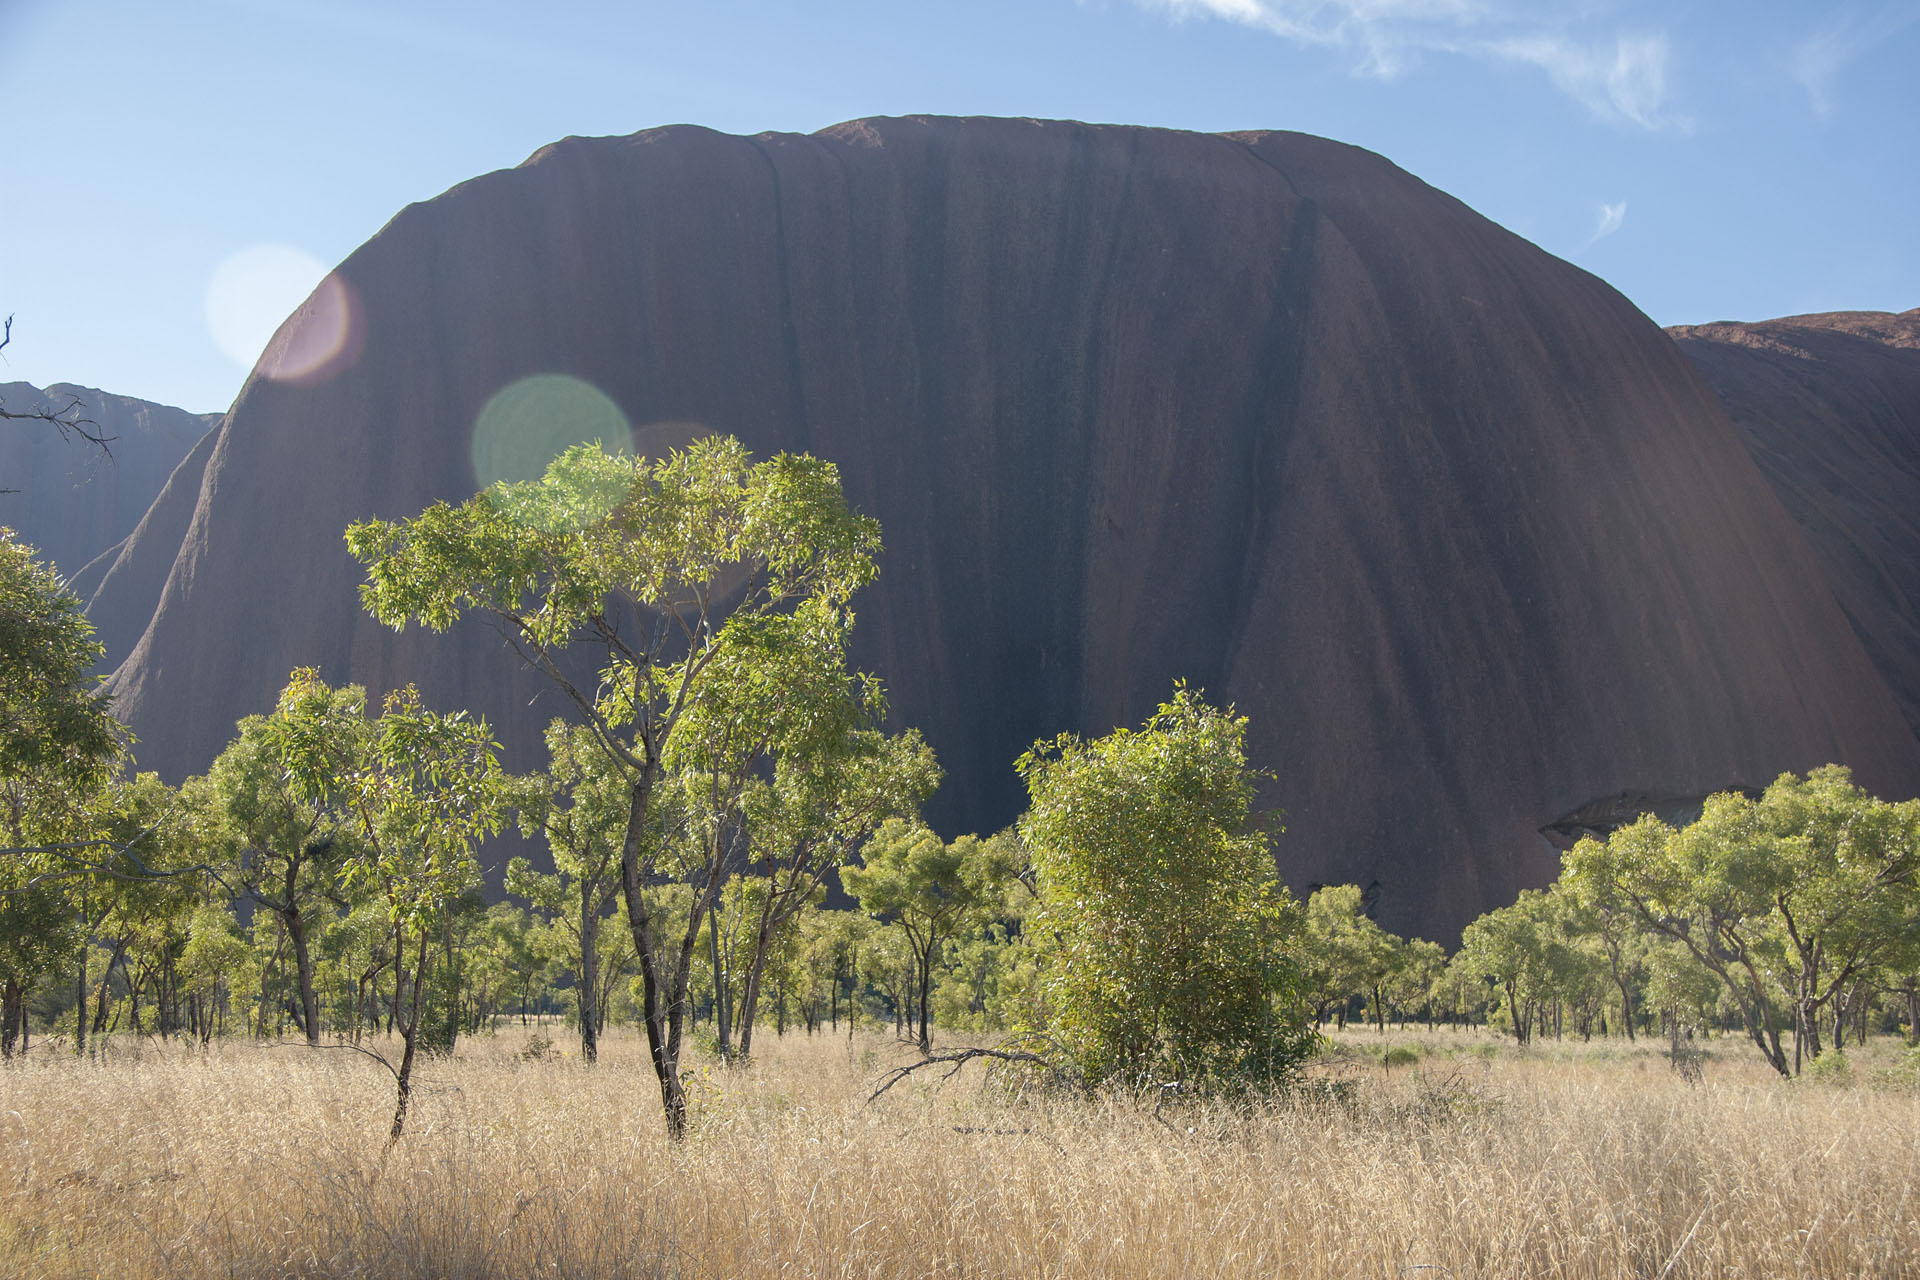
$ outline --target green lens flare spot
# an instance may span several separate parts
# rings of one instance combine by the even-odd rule
[[[598,442],[608,453],[631,454],[630,425],[617,403],[589,382],[565,374],[543,373],[518,379],[497,391],[480,411],[472,436],[471,457],[477,488],[486,489],[499,482],[522,483],[540,480],[550,464],[570,446]]]

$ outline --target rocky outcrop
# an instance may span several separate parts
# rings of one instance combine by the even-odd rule
[[[87,430],[108,438],[105,451],[79,438],[69,438],[44,421],[0,420],[0,489],[13,490],[0,494],[0,524],[13,528],[70,579],[132,531],[177,464],[218,420],[218,415],[202,415],[79,386],[58,383],[43,390],[22,382],[0,385],[0,404],[15,412],[66,412],[88,422]]]
[[[378,688],[417,679],[432,702],[484,710],[523,766],[537,763],[537,727],[561,709],[483,627],[394,635],[362,616],[342,528],[467,495],[499,466],[498,405],[551,396],[552,416],[625,414],[643,451],[715,430],[836,460],[853,502],[883,523],[883,579],[861,597],[857,660],[887,678],[895,720],[923,728],[950,774],[929,815],[946,831],[997,828],[1022,807],[1010,761],[1039,736],[1137,722],[1183,677],[1248,715],[1266,803],[1286,810],[1281,865],[1292,883],[1378,882],[1381,921],[1439,938],[1555,869],[1542,828],[1596,799],[1631,792],[1682,797],[1839,759],[1886,795],[1920,789],[1920,748],[1823,581],[1823,567],[1674,343],[1613,290],[1366,151],[1292,133],[1209,135],[1025,120],[859,120],[809,136],[732,137],[689,127],[564,142],[397,215],[284,326],[210,445],[193,512],[143,637],[113,682],[148,764],[174,777],[206,766],[241,715],[264,708],[296,663]]]
[[[216,434],[211,432],[202,437],[175,469],[131,534],[90,562],[69,584],[87,603],[87,613],[106,652],[109,670],[130,654],[150,622],[190,528]]]
[[[1724,323],[1676,328],[1669,331],[1719,398],[1763,474],[1805,533],[1821,561],[1834,595],[1899,701],[1908,724],[1920,734],[1920,308],[1900,314],[1854,312],[1799,316],[1751,324]]]

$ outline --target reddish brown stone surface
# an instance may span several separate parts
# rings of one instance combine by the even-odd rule
[[[1763,473],[1820,556],[1835,596],[1899,701],[1909,725],[1920,734],[1920,308],[1900,314],[1851,312],[1790,317],[1754,324],[1726,323],[1676,328],[1669,331],[1718,397]]]
[[[1439,938],[1554,871],[1541,828],[1597,798],[1629,791],[1685,796],[1839,758],[1888,795],[1920,788],[1920,747],[1825,585],[1820,564],[1676,345],[1618,294],[1366,151],[1291,133],[1221,136],[1021,120],[913,119],[857,121],[810,136],[733,137],[684,126],[615,139],[569,140],[403,212],[338,268],[346,289],[294,316],[262,363],[340,344],[343,356],[294,381],[250,380],[211,447],[195,507],[143,639],[114,682],[149,764],[174,777],[201,768],[298,663],[376,687],[417,679],[433,703],[480,708],[530,767],[541,722],[561,710],[484,629],[393,635],[360,614],[342,527],[471,493],[470,431],[491,394],[521,376],[563,372],[591,382],[625,410],[643,447],[702,429],[737,433],[758,452],[804,448],[839,463],[850,498],[885,529],[884,577],[861,598],[857,660],[887,678],[896,722],[923,728],[950,772],[929,814],[948,833],[1007,823],[1023,800],[1009,762],[1038,736],[1138,722],[1183,677],[1251,717],[1250,744],[1289,827],[1280,852],[1290,882],[1376,881],[1382,922]]]

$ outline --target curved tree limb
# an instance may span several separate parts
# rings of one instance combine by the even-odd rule
[[[980,1059],[1036,1065],[1054,1077],[1071,1078],[1071,1073],[1056,1063],[1036,1053],[1024,1050],[1008,1050],[980,1047],[971,1047],[947,1053],[933,1054],[888,1072],[866,1101],[869,1105],[907,1077],[923,1069],[936,1066],[947,1067],[942,1080],[952,1079],[968,1062]]]

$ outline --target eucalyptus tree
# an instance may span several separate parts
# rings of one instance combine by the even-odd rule
[[[680,1067],[692,957],[702,918],[728,873],[727,846],[715,843],[682,867],[693,896],[678,926],[654,910],[648,887],[662,868],[663,841],[649,826],[656,789],[671,769],[741,779],[823,722],[822,705],[854,698],[843,655],[852,620],[847,600],[877,574],[878,526],[848,510],[834,466],[806,456],[780,455],[756,463],[737,440],[713,436],[658,461],[618,456],[592,445],[568,449],[537,482],[499,485],[460,505],[437,504],[411,520],[362,522],[347,530],[348,547],[368,566],[362,601],[377,618],[398,628],[413,619],[440,631],[471,612],[493,620],[522,658],[552,681],[625,784],[627,818],[619,855],[622,894],[643,984],[643,1018],[669,1135],[683,1136],[688,1114]],[[600,670],[591,687],[573,675],[588,652]]]
[[[987,839],[968,834],[948,843],[918,821],[890,817],[861,850],[861,864],[841,868],[841,883],[869,915],[897,926],[907,938],[912,957],[918,1045],[923,1053],[931,1053],[930,1009],[932,982],[945,942],[973,927],[983,913],[999,908],[1018,865],[1018,851],[1014,836],[1008,831]]]
[[[0,528],[0,786],[8,854],[37,842],[25,825],[36,785],[47,779],[93,781],[120,751],[122,733],[89,671],[102,652],[80,603],[54,571],[8,529]]]
[[[339,734],[343,753],[359,749],[353,740],[366,737],[365,690],[356,684],[330,690],[324,700],[314,696],[281,697],[270,716],[249,716],[238,723],[236,737],[214,762],[207,774],[232,844],[239,886],[252,901],[274,914],[283,925],[294,957],[300,1023],[308,1044],[319,1044],[321,1018],[315,979],[314,936],[337,889],[338,873],[357,838],[358,822],[342,789],[315,790],[298,786],[294,771],[297,754],[316,731]],[[291,723],[295,717],[306,717],[310,723]]]
[[[401,1137],[410,1101],[412,1071],[423,1025],[432,944],[446,936],[448,910],[480,883],[474,846],[501,830],[507,810],[508,789],[487,724],[462,712],[440,714],[426,710],[412,685],[387,695],[377,721],[366,723],[363,705],[341,699],[310,670],[300,670],[282,693],[278,713],[285,728],[283,747],[296,793],[311,803],[339,803],[355,817],[359,838],[339,872],[345,886],[365,886],[380,904],[394,941],[396,984],[393,1022],[402,1039],[402,1061],[395,1070],[397,1101],[389,1141]]]
[[[9,1052],[26,1029],[25,996],[35,982],[52,967],[84,950],[84,930],[77,928],[63,881],[87,874],[92,857],[104,844],[87,821],[123,737],[89,671],[102,652],[78,601],[55,572],[9,530],[0,527],[0,1051]]]
[[[1384,993],[1394,978],[1401,959],[1402,940],[1384,930],[1364,911],[1362,890],[1355,884],[1327,885],[1313,891],[1307,903],[1302,938],[1303,977],[1318,1027],[1332,1011],[1338,1026],[1345,1028],[1347,1007],[1355,995],[1368,996],[1380,1028],[1384,1032]]]
[[[180,976],[190,1004],[189,1025],[204,1046],[218,1030],[224,1029],[234,993],[252,984],[251,951],[229,910],[219,902],[204,902],[191,913],[186,940],[179,959]]]
[[[1620,1001],[1623,1026],[1630,1041],[1636,1040],[1636,1022],[1640,1012],[1640,995],[1647,983],[1649,937],[1641,920],[1623,896],[1617,883],[1607,876],[1564,875],[1554,888],[1565,900],[1569,929],[1594,944],[1605,958],[1607,972]]]
[[[1649,816],[1612,833],[1605,842],[1582,840],[1568,856],[1564,877],[1588,900],[1619,903],[1649,933],[1676,944],[1716,978],[1738,1011],[1748,1036],[1776,1071],[1790,1076],[1820,1050],[1820,1014],[1898,948],[1920,901],[1920,801],[1889,804],[1859,790],[1844,767],[1828,765],[1803,778],[1783,773],[1757,800],[1732,792],[1709,797],[1700,819],[1679,831]],[[1781,1035],[1790,1027],[1797,1034],[1790,1058]]]
[[[620,851],[627,824],[630,796],[626,776],[616,760],[599,747],[589,730],[555,719],[544,734],[550,762],[546,772],[514,781],[514,803],[523,833],[544,835],[555,869],[551,874],[536,872],[524,857],[509,861],[505,886],[551,917],[567,940],[568,963],[575,976],[582,1055],[586,1062],[595,1062],[610,984],[619,974],[603,976],[601,927],[620,890]]]
[[[207,864],[207,853],[217,842],[218,820],[204,778],[189,778],[179,789],[171,788],[150,772],[109,783],[99,832],[98,862],[84,875],[69,880],[69,889],[91,914],[80,917],[97,936],[110,938],[127,987],[129,1021],[139,1030],[150,1028],[165,1038],[183,1025],[183,988],[179,962],[189,941],[192,914],[221,886],[215,869]],[[152,1018],[143,1021],[139,1003],[146,995]]]
[[[1465,928],[1454,965],[1496,987],[1504,994],[1512,1032],[1519,1044],[1528,1044],[1537,1023],[1561,1001],[1592,991],[1599,979],[1598,956],[1584,950],[1567,934],[1563,898],[1551,891],[1523,890],[1514,904],[1483,914]]]
[[[1420,1010],[1430,1030],[1434,1029],[1437,988],[1445,969],[1447,958],[1443,948],[1437,943],[1417,937],[1408,940],[1401,951],[1399,962],[1389,980],[1388,996],[1400,1011],[1403,1028],[1408,1020],[1407,1014],[1416,1008]]]
[[[743,1057],[750,1054],[764,971],[776,938],[819,898],[828,875],[845,867],[882,822],[915,813],[939,785],[941,773],[933,754],[916,731],[889,737],[872,728],[851,728],[841,735],[818,735],[815,750],[785,752],[775,762],[771,783],[750,793],[748,811],[751,851],[758,872],[765,877],[742,987],[739,1020],[739,1051]],[[877,699],[869,697],[865,709],[877,719]]]

